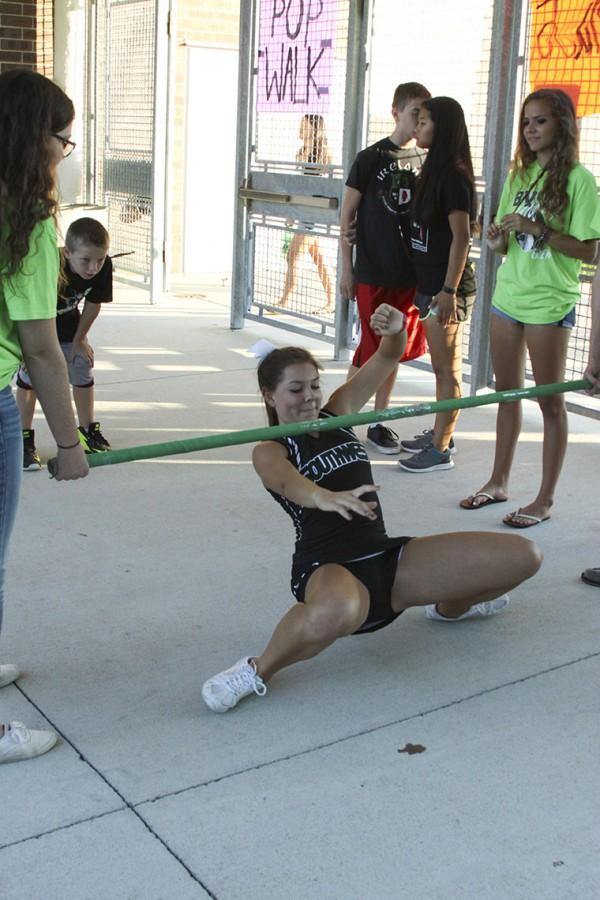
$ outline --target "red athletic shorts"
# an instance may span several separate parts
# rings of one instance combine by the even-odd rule
[[[372,330],[369,323],[372,314],[380,304],[386,303],[403,312],[407,320],[407,343],[401,361],[408,361],[424,355],[427,351],[427,347],[423,323],[419,321],[419,312],[413,304],[416,288],[387,288],[360,283],[356,284],[356,297],[360,321],[360,341],[353,358],[352,365],[357,368],[364,364],[374,353],[379,345],[380,339]]]

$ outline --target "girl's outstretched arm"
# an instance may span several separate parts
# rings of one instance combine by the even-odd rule
[[[403,313],[388,304],[381,304],[376,310],[371,319],[371,327],[382,339],[376,352],[358,371],[355,375],[333,393],[326,405],[328,410],[337,415],[349,414],[360,410],[395,368],[403,354],[406,343],[406,321]]]
[[[286,450],[282,445],[272,441],[266,441],[256,445],[253,451],[253,465],[266,488],[275,492],[302,507],[337,513],[347,520],[351,520],[353,513],[371,519],[377,518],[374,510],[376,503],[372,501],[364,501],[359,498],[366,493],[372,494],[379,489],[374,485],[362,485],[350,491],[335,492],[322,488],[298,472],[288,459]]]

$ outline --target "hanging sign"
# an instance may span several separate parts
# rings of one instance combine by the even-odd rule
[[[257,107],[258,111],[300,111],[306,113],[328,112],[333,78],[333,52],[337,14],[337,0],[261,0],[260,7],[258,65],[258,86]]]
[[[531,8],[529,77],[532,90],[545,87],[563,89],[575,103],[578,117],[600,113],[600,0],[531,0]]]

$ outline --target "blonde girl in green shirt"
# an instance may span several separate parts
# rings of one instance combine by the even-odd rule
[[[88,465],[80,442],[71,404],[65,360],[59,345],[56,330],[56,299],[59,268],[55,221],[57,206],[55,183],[56,166],[72,148],[71,128],[74,112],[70,99],[51,81],[32,71],[14,70],[0,74],[0,280],[0,626],[2,613],[5,563],[18,501],[23,451],[20,419],[10,383],[23,357],[57,445],[55,476],[58,481],[76,479],[87,476]],[[57,742],[54,732],[47,730],[32,730],[15,721],[0,724],[0,764],[30,758],[46,752]],[[4,664],[0,666],[0,689],[10,684],[21,674],[15,665]]]
[[[493,299],[490,332],[491,350],[497,390],[515,389],[523,385],[527,350],[536,384],[563,382],[570,331],[575,321],[575,306],[580,297],[579,274],[581,263],[594,261],[600,231],[600,208],[594,176],[578,162],[578,132],[574,105],[566,92],[541,88],[528,96],[522,105],[514,163],[505,184],[495,222],[490,225],[487,236],[489,248],[507,257],[499,270]],[[567,444],[568,431],[564,394],[539,399],[544,427],[541,486],[533,500],[502,519],[507,526],[526,529],[549,519]],[[495,456],[492,474],[480,490],[461,501],[461,508],[472,510],[507,500],[509,477],[522,422],[521,402],[498,405]]]

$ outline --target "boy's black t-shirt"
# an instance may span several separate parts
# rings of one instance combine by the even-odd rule
[[[428,226],[411,218],[411,248],[417,275],[417,290],[425,294],[434,296],[442,289],[446,275],[450,248],[452,240],[452,234],[448,220],[449,213],[456,210],[468,212],[471,216],[473,208],[473,189],[468,177],[455,170],[451,170],[445,174],[440,184],[438,203],[439,220]]]
[[[415,285],[415,269],[408,249],[410,236],[410,221],[409,212],[416,176],[424,158],[424,153],[415,147],[399,148],[388,137],[358,153],[346,181],[346,185],[359,191],[362,195],[357,217],[356,255],[354,269],[355,278],[358,282],[386,288],[407,288]]]
[[[57,316],[56,320],[59,343],[68,343],[72,342],[78,327],[80,318],[79,305],[82,301],[88,301],[94,303],[104,303],[112,301],[112,278],[113,268],[111,259],[107,256],[101,270],[91,279],[85,279],[72,271],[66,258],[64,262],[64,274],[66,282],[59,290],[57,302]]]

